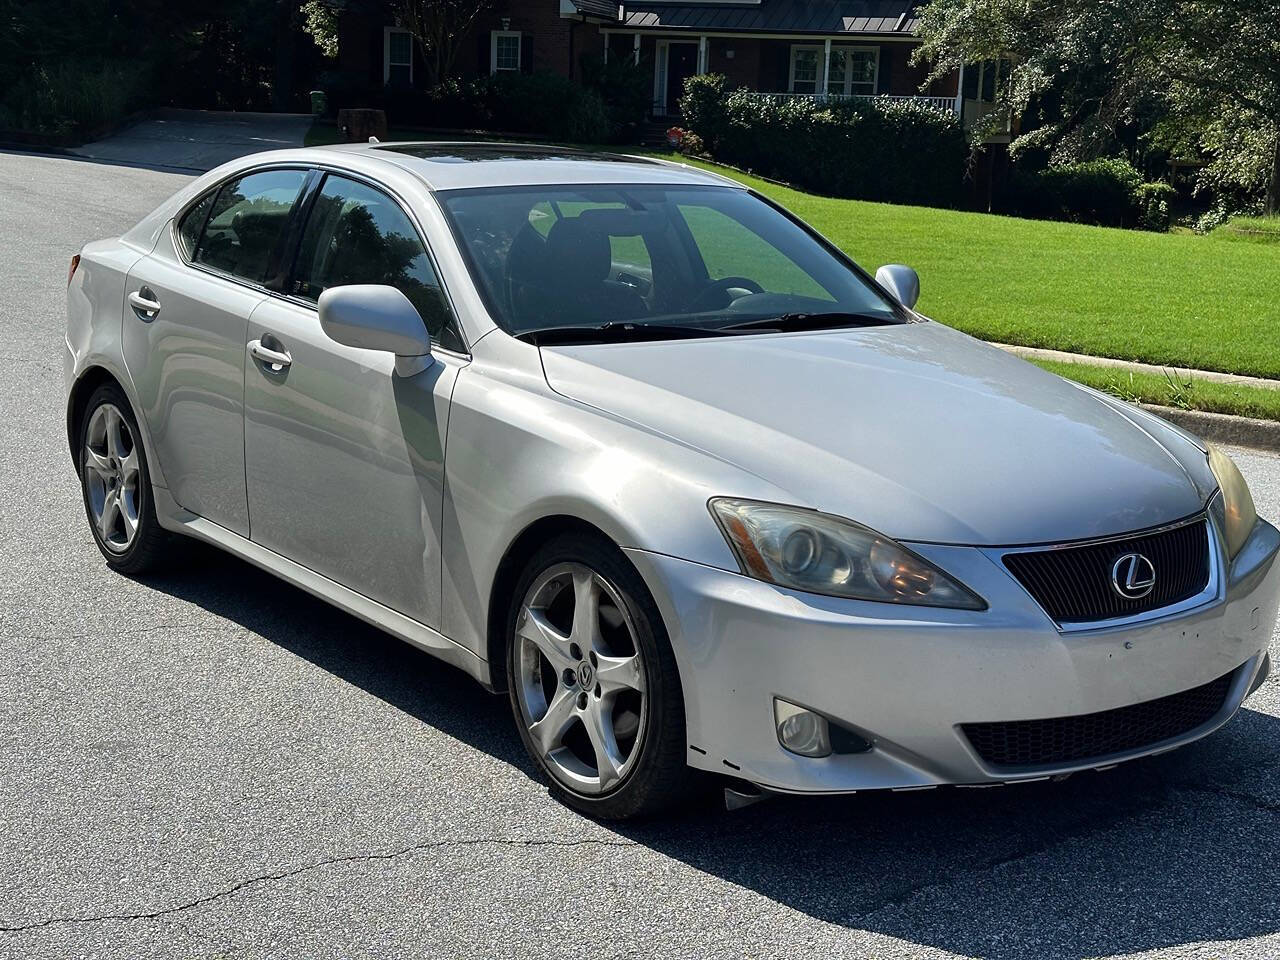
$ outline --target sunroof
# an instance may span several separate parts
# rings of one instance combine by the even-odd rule
[[[436,163],[464,163],[486,161],[513,161],[546,160],[605,162],[653,163],[648,159],[608,153],[597,153],[555,146],[491,143],[408,143],[380,145],[375,148],[399,153]]]

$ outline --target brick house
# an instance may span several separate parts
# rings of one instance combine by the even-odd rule
[[[967,123],[986,110],[993,97],[1000,64],[978,64],[922,87],[927,71],[908,62],[915,46],[916,0],[534,0],[497,0],[476,28],[473,42],[461,45],[454,73],[469,76],[506,71],[547,71],[578,79],[583,55],[630,59],[653,72],[652,116],[659,119],[678,115],[678,99],[688,76],[706,73],[724,73],[732,84],[772,96],[806,96],[835,100],[875,96],[919,98],[937,109],[960,113]],[[376,6],[343,15],[339,43],[340,69],[371,83],[423,86],[426,74],[412,37]]]

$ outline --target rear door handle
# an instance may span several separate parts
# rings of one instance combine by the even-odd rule
[[[260,362],[271,367],[273,372],[278,372],[290,366],[292,362],[291,355],[285,350],[275,350],[264,346],[261,340],[249,341],[248,348],[250,355]]]
[[[137,291],[128,293],[128,300],[130,304],[142,319],[149,320],[154,319],[161,309],[161,304],[154,297],[154,293],[146,286]]]

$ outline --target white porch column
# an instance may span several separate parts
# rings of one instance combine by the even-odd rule
[[[831,54],[831,38],[826,38],[824,42],[824,56],[822,68],[822,73],[819,91],[824,100],[827,96],[828,92],[829,70]]]
[[[965,67],[962,61],[958,71],[957,87],[955,99],[955,112],[963,124],[963,109],[964,105],[963,96],[963,90]]]
[[[708,49],[707,45],[708,41],[706,35],[701,35],[699,41],[697,67],[697,74],[700,75],[707,73],[708,63]]]
[[[640,59],[641,37],[638,32],[633,35],[633,63],[638,66]]]

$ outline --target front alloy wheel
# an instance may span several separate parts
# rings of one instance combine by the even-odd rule
[[[558,798],[592,817],[621,819],[654,814],[685,799],[702,782],[686,765],[687,742],[679,672],[661,616],[641,576],[621,551],[602,537],[571,532],[552,539],[530,559],[514,588],[508,622],[507,669],[513,712],[526,748]]]
[[[633,625],[614,587],[581,563],[563,563],[544,572],[528,590],[517,622],[516,688],[523,722],[549,773],[570,790],[593,795],[607,793],[624,779],[639,755],[647,708],[644,664]]]

